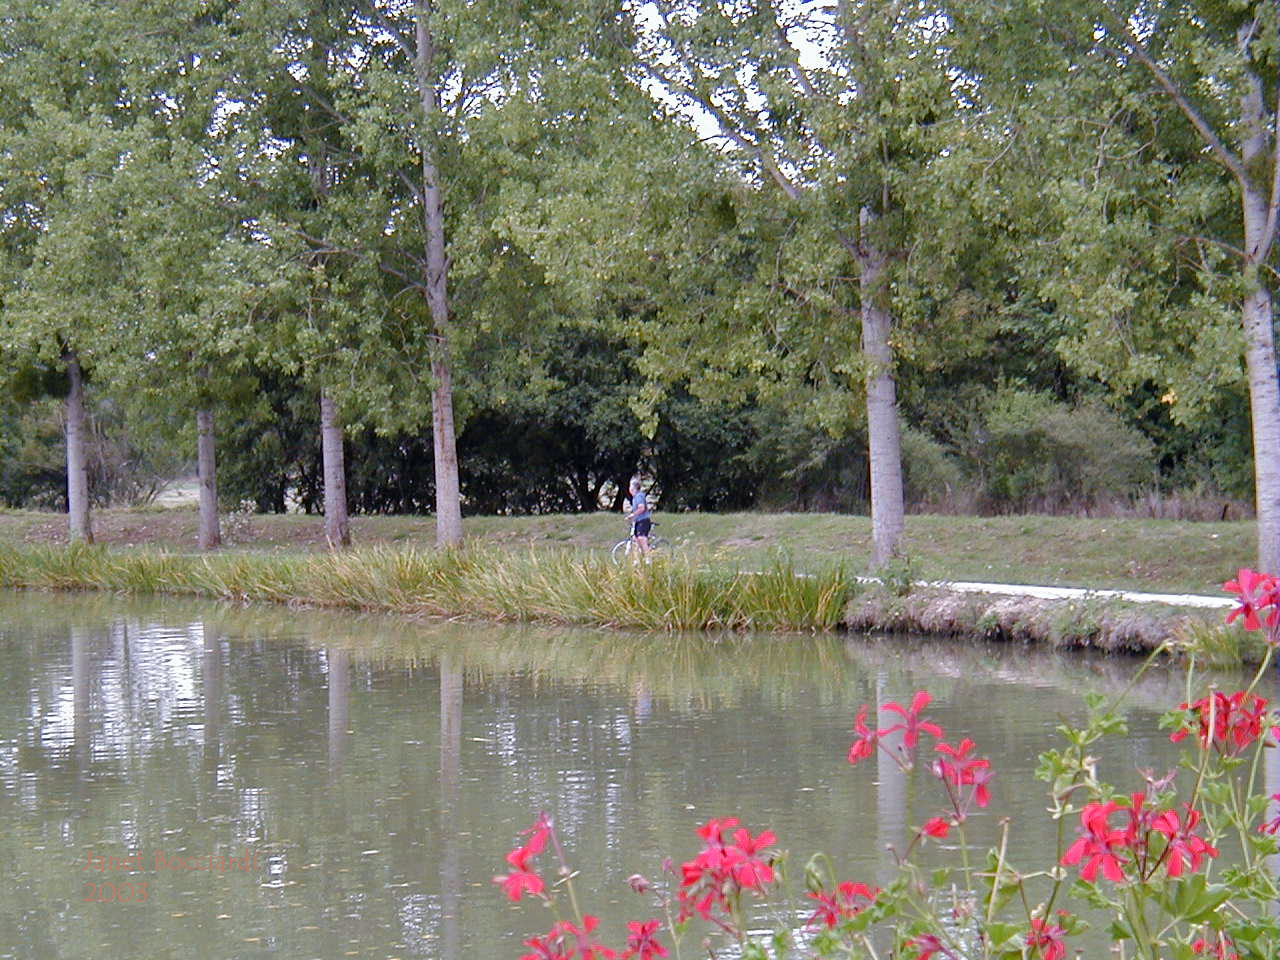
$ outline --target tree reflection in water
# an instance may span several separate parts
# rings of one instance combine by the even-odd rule
[[[153,941],[184,957],[223,957],[226,938],[289,958],[347,954],[442,958],[518,956],[521,938],[546,930],[546,913],[537,907],[509,912],[491,882],[513,837],[543,808],[555,817],[609,941],[622,943],[624,921],[654,914],[624,883],[633,872],[656,877],[661,859],[693,853],[696,825],[713,816],[739,816],[755,830],[773,828],[797,865],[819,848],[830,853],[843,880],[884,883],[889,875],[885,846],[903,850],[907,829],[933,813],[925,785],[890,762],[851,770],[844,761],[858,704],[908,703],[917,688],[932,691],[931,718],[977,741],[996,766],[998,805],[1018,818],[1021,843],[1034,848],[1044,803],[1029,773],[1036,752],[1051,744],[1058,715],[1080,716],[1082,690],[1117,691],[1131,680],[1136,661],[892,639],[627,634],[450,624],[174,603],[14,594],[0,601],[0,788],[0,855],[9,866],[12,896],[0,904],[0,944],[21,956],[137,956],[126,945]],[[78,902],[82,853],[161,849],[199,854],[248,847],[269,865],[259,877],[151,873],[151,898],[127,909]],[[1161,767],[1168,736],[1155,730],[1154,713],[1183,698],[1176,674],[1155,672],[1135,691],[1142,719],[1125,748],[1103,759],[1120,782],[1137,759]],[[969,841],[986,846],[994,826],[975,816]],[[1274,793],[1280,772],[1268,766]]]

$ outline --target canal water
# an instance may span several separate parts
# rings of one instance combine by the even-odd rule
[[[660,882],[663,858],[690,859],[701,846],[694,828],[712,817],[738,816],[752,831],[774,830],[799,887],[809,855],[824,850],[843,879],[884,884],[913,827],[944,810],[936,780],[872,760],[853,768],[845,760],[858,705],[908,701],[921,688],[935,696],[927,714],[954,738],[971,737],[996,770],[991,807],[972,820],[968,838],[978,856],[997,839],[999,818],[1011,817],[1010,861],[1021,868],[1041,868],[1057,841],[1042,785],[1032,777],[1038,752],[1059,743],[1055,726],[1084,717],[1083,692],[1117,693],[1131,681],[1139,662],[1006,647],[838,637],[641,635],[470,624],[428,624],[322,613],[68,595],[3,593],[0,604],[0,957],[197,958],[516,958],[524,938],[546,931],[552,915],[536,902],[510,906],[491,879],[507,869],[503,857],[542,810],[555,819],[586,911],[599,915],[605,943],[622,946],[626,922],[660,915],[626,880],[636,872]],[[1144,675],[1128,699],[1131,734],[1100,752],[1100,772],[1125,791],[1141,788],[1140,767],[1165,773],[1177,759],[1157,716],[1184,696],[1176,670]],[[954,854],[934,844],[925,857]]]

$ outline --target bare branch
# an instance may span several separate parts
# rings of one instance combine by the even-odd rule
[[[410,44],[391,22],[375,0],[366,0],[365,5],[372,16],[389,36],[407,59],[412,63],[415,58],[415,52]]]
[[[421,204],[423,200],[423,194],[421,189],[405,171],[401,170],[397,170],[397,176],[412,194],[417,202]]]
[[[1252,183],[1251,178],[1241,158],[1224,143],[1197,108],[1190,101],[1181,88],[1155,60],[1147,48],[1133,33],[1127,24],[1104,2],[1103,6],[1135,56],[1147,67],[1159,84],[1174,101],[1213,152],[1235,177],[1243,189],[1251,189]]]
[[[1259,259],[1265,261],[1268,257],[1276,235],[1278,214],[1280,216],[1280,85],[1277,86],[1276,103],[1272,128],[1272,154],[1271,161],[1273,174],[1268,203],[1268,210],[1264,234],[1263,249],[1259,254]]]
[[[761,139],[758,130],[745,130],[716,103],[706,85],[699,82],[701,72],[688,51],[678,42],[669,17],[669,4],[659,1],[653,5],[664,26],[664,36],[688,77],[690,82],[682,82],[646,63],[641,68],[651,78],[669,90],[687,98],[714,119],[723,136],[757,158],[763,169],[783,190],[792,200],[801,196],[802,190],[785,175],[759,139],[753,141],[748,133]]]
[[[1244,263],[1248,262],[1250,258],[1247,252],[1233,245],[1212,238],[1199,235],[1175,234],[1179,239],[1185,242],[1194,242],[1199,245],[1207,245],[1217,247],[1240,259]],[[1280,279],[1280,271],[1269,263],[1261,260],[1257,265]],[[1201,270],[1206,273],[1211,272],[1201,256]]]
[[[352,118],[341,111],[327,98],[323,95],[312,85],[302,82],[299,86],[311,96],[321,108],[334,119],[344,124],[350,124],[354,122]]]
[[[427,289],[426,285],[407,273],[401,270],[396,268],[386,261],[381,261],[379,265],[381,270],[398,278],[406,283],[405,290],[412,289],[425,293]]]

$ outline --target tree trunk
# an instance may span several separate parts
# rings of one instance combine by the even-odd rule
[[[426,297],[434,328],[431,349],[433,442],[436,496],[436,541],[438,546],[453,546],[462,543],[462,523],[453,403],[449,307],[447,277],[449,264],[446,253],[443,196],[432,137],[438,116],[438,102],[432,70],[435,50],[429,20],[431,5],[429,0],[416,0],[416,78],[423,113],[421,138],[424,222],[427,269]]]
[[[93,542],[88,493],[88,481],[85,451],[85,436],[86,422],[83,398],[83,380],[82,371],[75,354],[70,354],[67,363],[69,389],[66,401],[66,433],[67,489],[69,524],[69,536],[72,541]]]
[[[1262,266],[1270,254],[1273,237],[1268,235],[1270,206],[1276,199],[1265,196],[1253,183],[1241,183],[1245,241],[1244,276],[1247,292],[1242,309],[1250,399],[1254,456],[1259,570],[1270,573],[1280,573],[1280,385],[1277,381],[1272,296],[1263,278]],[[1268,157],[1268,132],[1261,79],[1251,75],[1242,102],[1243,127],[1250,132],[1243,145],[1242,157],[1246,171],[1257,171],[1279,161],[1280,157]]]
[[[217,491],[214,419],[212,410],[206,408],[197,411],[197,441],[199,496],[199,519],[198,542],[200,550],[214,550],[221,544]]]
[[[1261,271],[1271,254],[1275,228],[1275,185],[1269,198],[1257,185],[1260,173],[1280,162],[1280,131],[1271,130],[1265,103],[1265,83],[1256,71],[1247,72],[1241,99],[1242,171],[1236,176],[1240,186],[1245,244],[1243,268],[1246,294],[1241,308],[1249,384],[1254,456],[1259,570],[1280,574],[1280,384],[1277,380],[1272,298]],[[1242,26],[1238,35],[1242,56],[1251,56],[1252,30]]]
[[[1246,343],[1246,357],[1249,381],[1255,475],[1255,498],[1258,538],[1258,565],[1260,570],[1271,573],[1280,572],[1280,392],[1278,388],[1273,328],[1272,295],[1262,282],[1255,265],[1250,280],[1253,288],[1243,303],[1243,320]]]
[[[890,343],[891,317],[882,305],[887,256],[865,240],[858,252],[862,326],[862,347],[867,363],[865,387],[867,408],[870,475],[870,495],[873,536],[872,567],[878,569],[900,554],[905,522],[900,437],[892,352]],[[863,211],[864,237],[870,217],[869,211]]]
[[[345,482],[345,468],[343,448],[343,430],[338,421],[335,403],[327,393],[322,393],[320,403],[324,493],[325,535],[331,548],[345,547],[351,545]]]

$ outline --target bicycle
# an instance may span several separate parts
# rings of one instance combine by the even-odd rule
[[[641,549],[635,539],[634,528],[634,523],[631,524],[631,532],[627,538],[619,541],[611,547],[610,556],[612,561],[616,564],[621,564],[625,558],[631,555],[633,551]],[[668,549],[669,545],[667,540],[652,531],[657,525],[656,521],[651,523],[651,531],[648,538],[649,542],[650,552]]]

